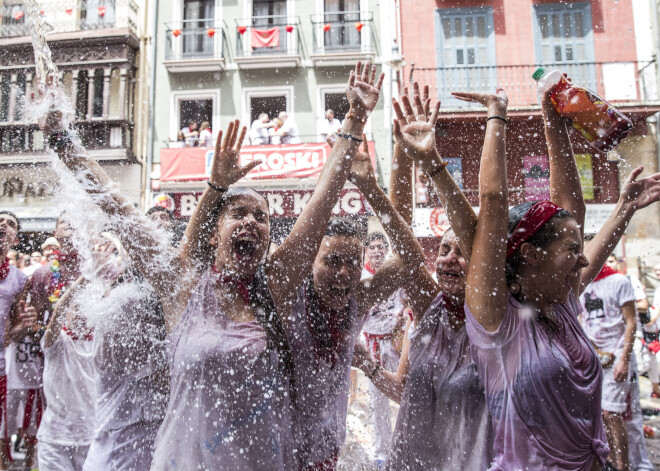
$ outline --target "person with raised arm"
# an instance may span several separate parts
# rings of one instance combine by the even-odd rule
[[[397,204],[412,206],[411,163],[415,162],[433,181],[456,232],[450,228],[442,237],[437,262],[437,282],[425,266],[406,264],[407,273],[405,288],[413,311],[414,323],[408,332],[397,375],[382,375],[372,379],[384,392],[388,392],[401,406],[394,433],[393,446],[385,468],[393,470],[442,469],[454,470],[487,468],[493,456],[493,435],[482,384],[470,355],[470,347],[466,332],[463,309],[466,272],[476,220],[476,215],[449,173],[436,148],[435,131],[438,106],[429,117],[427,98],[423,103],[415,86],[414,108],[405,94],[400,102],[393,100],[397,119],[394,133],[398,146],[407,150],[408,155],[401,158],[395,172],[405,172],[405,176],[393,175],[393,179],[408,179],[409,186],[397,185]],[[485,146],[491,145],[496,136],[487,134]],[[371,196],[379,195],[372,190]],[[369,204],[377,205],[368,198]]]
[[[585,208],[577,170],[565,123],[552,112],[548,95],[543,98],[543,110],[550,163],[551,202],[525,203],[508,210],[505,140],[507,103],[506,93],[500,89],[497,94],[454,94],[459,98],[482,104],[488,109],[487,132],[497,136],[492,146],[484,147],[480,168],[480,208],[466,285],[466,324],[475,362],[485,387],[487,401],[495,427],[495,461],[491,469],[601,470],[609,453],[601,413],[602,369],[597,355],[577,318],[581,310],[577,297],[583,288],[598,273],[592,267],[602,265],[612,248],[607,246],[620,236],[632,213],[658,197],[654,189],[621,196],[623,202],[597,236],[600,240],[582,253]],[[657,177],[653,175],[640,183],[642,188],[654,187]]]
[[[121,240],[131,259],[158,293],[162,303],[173,352],[171,393],[165,417],[157,438],[152,469],[199,468],[224,470],[247,469],[289,469],[294,468],[289,404],[293,369],[286,334],[291,327],[287,315],[277,314],[290,307],[299,286],[311,268],[333,207],[342,188],[366,120],[377,103],[383,78],[375,82],[375,69],[358,63],[348,80],[347,97],[351,107],[342,128],[340,139],[328,158],[315,192],[286,241],[263,263],[270,236],[269,208],[265,198],[253,191],[228,189],[261,162],[255,161],[241,168],[237,161],[246,130],[231,122],[224,137],[219,133],[209,184],[191,219],[178,254],[169,257],[171,251],[164,239],[156,236],[151,225],[125,198],[110,189],[108,178],[97,163],[88,157],[62,125],[62,117],[53,112],[41,123],[59,157],[75,174],[102,209],[112,216]],[[179,267],[174,275],[171,266]]]

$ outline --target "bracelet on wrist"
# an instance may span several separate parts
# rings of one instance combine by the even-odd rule
[[[73,142],[71,134],[66,130],[63,130],[52,133],[48,138],[48,146],[56,152],[59,152],[63,148],[69,145]]]
[[[447,161],[442,161],[437,168],[436,168],[431,172],[426,174],[430,178],[436,177],[435,176],[447,167],[448,163]]]
[[[380,364],[377,363],[375,367],[371,373],[366,375],[369,379],[372,379],[373,377],[377,372],[380,368]]]
[[[508,120],[505,118],[501,116],[495,115],[496,116],[491,116],[487,118],[487,122],[491,120],[496,119],[500,120],[504,122],[504,124],[508,126]]]
[[[207,182],[207,183],[209,187],[218,192],[222,193],[226,193],[228,190],[228,188],[223,188],[219,186],[212,184],[209,179]]]
[[[351,140],[358,143],[362,143],[364,141],[363,140],[348,133],[344,133],[340,132],[341,133],[337,133],[337,136],[342,138],[346,140]]]

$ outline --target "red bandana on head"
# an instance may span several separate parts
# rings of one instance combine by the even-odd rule
[[[217,284],[229,284],[233,285],[238,289],[240,294],[246,306],[250,304],[250,293],[248,288],[249,282],[245,282],[237,278],[221,273],[213,264],[212,271]]]
[[[605,264],[599,273],[595,278],[594,281],[598,281],[605,278],[615,274],[618,274],[619,272],[606,265]]]
[[[8,275],[10,271],[9,257],[8,259],[8,256],[1,265],[0,263],[0,281],[5,280]]]
[[[507,242],[507,258],[510,258],[522,245],[526,241],[543,227],[553,216],[559,212],[562,208],[549,201],[541,201],[532,206],[523,217],[514,230]]]

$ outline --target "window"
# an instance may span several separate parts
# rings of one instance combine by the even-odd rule
[[[335,118],[341,122],[343,122],[344,118],[350,107],[347,99],[345,93],[324,93],[324,108],[323,112],[325,113],[326,110],[330,109],[334,111]]]
[[[11,79],[8,74],[4,74],[0,83],[0,97],[1,101],[0,110],[0,121],[4,122],[8,121],[9,117],[9,111],[11,88]]]
[[[266,113],[271,120],[277,117],[280,112],[287,111],[287,97],[283,94],[278,96],[256,96],[250,97],[250,124],[255,120],[256,120],[261,113]]]
[[[81,7],[81,29],[93,29],[113,27],[115,22],[115,0],[83,0]]]
[[[288,23],[287,12],[287,5],[285,0],[254,0],[252,11],[252,28],[250,40],[251,50],[252,54],[286,53],[287,49],[288,34],[285,29]]]
[[[207,121],[211,122],[213,114],[213,99],[197,99],[185,100],[183,99],[179,101],[179,120],[181,128],[189,126],[191,122],[195,122],[199,128],[202,122]]]
[[[186,0],[184,3],[184,15],[183,56],[213,55],[214,51],[214,39],[207,34],[207,29],[214,26],[214,8],[215,4],[214,0]]]
[[[26,26],[26,18],[25,7],[22,2],[20,3],[4,3],[0,11],[2,12],[2,36],[15,36],[29,34],[29,32]]]
[[[77,82],[76,101],[76,119],[81,120],[86,119],[88,107],[88,74],[87,70],[81,70],[78,74]]]
[[[104,73],[103,69],[96,69],[94,73],[94,80],[93,87],[94,93],[92,110],[93,112],[93,117],[103,117],[103,102],[104,80]]]
[[[438,58],[438,86],[440,98],[451,107],[464,107],[469,104],[464,104],[450,95],[450,91],[461,90],[484,91],[493,89],[497,83],[494,33],[492,9],[488,7],[481,8],[463,8],[441,9],[436,10],[436,31]]]
[[[536,20],[535,29],[536,57],[538,63],[545,65],[556,64],[576,82],[593,89],[597,88],[595,78],[594,51],[590,4],[585,2],[571,2],[573,3],[560,4],[538,5],[534,7]]]
[[[16,87],[15,91],[16,95],[15,101],[14,120],[18,122],[23,120],[23,109],[25,102],[26,82],[26,78],[25,74],[18,74],[16,82]]]
[[[330,29],[324,32],[324,46],[326,50],[330,49],[347,50],[359,50],[361,42],[361,32],[356,29],[355,24],[360,21],[360,13],[359,0],[324,0],[324,24],[330,25]]]

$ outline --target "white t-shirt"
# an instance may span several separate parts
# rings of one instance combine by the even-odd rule
[[[655,309],[660,309],[660,286],[658,287],[657,287],[654,293],[653,300],[651,306]]]
[[[5,329],[10,310],[16,297],[22,290],[28,278],[27,276],[14,266],[10,266],[9,272],[6,278],[0,281],[0,338],[5,339]],[[0,376],[5,375],[5,353],[4,349],[0,348]]]
[[[74,338],[61,329],[59,335],[51,347],[45,348],[42,341],[42,350],[45,358],[44,375],[44,389],[47,405],[37,436],[38,440],[62,446],[85,446],[90,445],[94,434],[95,406],[97,389],[94,377],[93,354],[93,341]]]
[[[329,134],[337,133],[341,128],[341,124],[339,120],[333,117],[332,122],[326,118],[323,119],[322,129],[321,133],[324,138]]]
[[[251,145],[265,145],[269,143],[269,136],[268,129],[264,125],[268,123],[263,123],[259,120],[255,120],[252,124],[250,130],[250,141]]]
[[[279,131],[286,134],[281,139],[282,144],[300,144],[301,142],[297,126],[293,120],[289,116],[284,122],[282,126]]]
[[[580,299],[583,310],[583,324],[588,337],[600,350],[616,354],[624,347],[624,340],[625,324],[621,308],[625,303],[636,300],[632,284],[629,278],[622,274],[617,273],[600,280],[593,282],[587,286]]]
[[[199,146],[202,147],[212,147],[213,145],[213,139],[211,131],[207,128],[200,132],[199,139]]]

